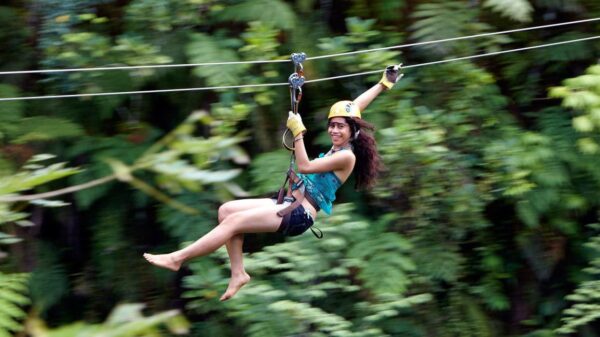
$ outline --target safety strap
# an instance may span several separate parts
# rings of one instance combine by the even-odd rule
[[[310,229],[313,234],[319,239],[323,238],[323,232],[318,228],[314,226],[311,226]],[[315,232],[315,228],[319,233],[318,235],[316,231]]]
[[[285,219],[283,220],[288,222],[292,211],[301,205],[303,200],[307,199],[316,210],[319,211],[319,207],[306,191],[303,181],[299,178],[291,166],[287,173],[283,184],[278,193],[277,204],[282,204],[286,197],[293,197],[294,200],[291,204],[277,212],[277,215]],[[320,240],[323,236],[323,232],[314,226],[310,227],[312,233]],[[292,189],[293,184],[298,188]],[[287,185],[287,193],[286,190],[286,183]]]
[[[304,183],[297,175],[293,169],[294,165],[294,147],[285,143],[286,134],[291,131],[287,128],[283,134],[282,141],[283,145],[291,152],[290,166],[288,170],[283,184],[278,193],[277,204],[282,204],[286,197],[293,197],[294,202],[277,212],[277,215],[285,219],[283,221],[288,221],[292,211],[301,205],[305,197],[315,208],[318,212],[319,207],[310,196],[306,193]],[[291,112],[298,115],[298,110],[299,104],[302,98],[302,86],[305,81],[302,62],[306,61],[306,53],[292,53],[291,58],[294,65],[294,71],[288,79],[290,89],[291,107]],[[323,237],[322,231],[317,228],[320,233],[318,235],[311,226],[312,233],[319,239]],[[286,192],[286,184],[288,185]],[[295,189],[291,188],[295,185]]]
[[[288,206],[277,212],[280,217],[282,217],[290,213],[295,209],[301,205],[305,197],[305,187],[301,179],[295,173],[291,167],[286,174],[286,179],[282,187],[279,192],[278,199],[278,204],[282,204],[284,199],[283,195],[285,190],[285,184],[288,184],[286,196],[289,197],[293,197],[294,201]],[[298,188],[293,190],[291,189],[294,184]]]

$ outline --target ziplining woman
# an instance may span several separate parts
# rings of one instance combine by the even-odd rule
[[[185,248],[166,254],[156,255],[145,253],[144,258],[154,265],[176,271],[189,259],[206,255],[225,245],[230,259],[231,271],[231,278],[227,289],[219,300],[224,301],[235,295],[250,279],[244,268],[242,247],[245,233],[278,232],[288,236],[294,236],[302,234],[312,226],[320,209],[330,215],[336,191],[348,178],[356,167],[356,188],[367,188],[373,186],[380,168],[380,159],[372,132],[375,128],[361,118],[361,112],[383,91],[391,88],[402,76],[399,65],[387,67],[379,83],[367,90],[353,101],[339,101],[331,107],[328,117],[328,133],[331,139],[332,146],[328,153],[312,161],[308,158],[303,139],[306,129],[299,114],[290,113],[286,126],[294,134],[295,156],[298,172],[292,189],[297,190],[303,184],[301,202],[294,203],[294,199],[286,198],[282,204],[277,204],[274,199],[265,198],[236,200],[224,203],[218,210],[218,226],[196,241]]]

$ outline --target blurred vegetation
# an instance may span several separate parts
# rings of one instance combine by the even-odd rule
[[[229,267],[225,249],[192,262],[176,274],[153,268],[140,257],[144,251],[167,252],[195,239],[216,225],[216,210],[222,202],[241,197],[270,195],[282,181],[289,157],[279,144],[290,100],[285,87],[64,99],[0,102],[0,336],[164,336],[187,333],[194,336],[404,336],[409,337],[520,336],[525,337],[600,336],[600,227],[600,75],[598,42],[586,42],[407,70],[403,80],[371,105],[363,117],[377,126],[377,139],[386,167],[375,190],[356,193],[349,181],[339,192],[333,215],[316,220],[326,237],[318,241],[310,233],[293,239],[270,235],[248,235],[245,244],[247,270],[254,279],[232,300],[222,303],[217,300],[228,284]],[[594,0],[370,1],[194,0],[64,1],[5,1],[0,7],[0,71],[272,59],[302,51],[312,56],[490,32],[600,16],[600,5]],[[284,82],[294,68],[288,63],[1,76],[0,97],[105,92]],[[595,35],[600,24],[584,24],[305,62],[307,79],[378,69],[400,61],[406,65]],[[306,84],[300,109],[309,131],[306,138],[311,155],[327,150],[328,140],[324,132],[327,109],[337,100],[354,98],[379,79],[377,75]],[[51,194],[71,186],[75,193]]]

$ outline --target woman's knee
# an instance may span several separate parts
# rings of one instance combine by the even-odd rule
[[[220,223],[219,226],[231,232],[232,235],[234,235],[242,233],[243,224],[246,219],[242,212],[232,212],[225,217]]]
[[[218,214],[218,219],[219,223],[224,221],[233,214],[238,213],[257,208],[263,207],[266,205],[272,205],[272,201],[269,199],[245,199],[243,200],[235,200],[229,201],[223,204],[219,207]]]
[[[218,210],[218,222],[221,223],[226,218],[233,213],[234,213],[235,209],[233,205],[232,206],[233,201],[228,201],[220,206]]]

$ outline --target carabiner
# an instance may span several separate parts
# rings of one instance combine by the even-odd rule
[[[295,72],[300,74],[300,76],[303,76],[303,68],[302,64],[306,59],[306,54],[303,52],[299,53],[293,53],[291,54],[291,58],[294,64],[295,68]]]
[[[300,102],[302,98],[302,86],[305,80],[303,76],[302,76],[297,73],[292,73],[288,80],[290,87],[290,92],[292,112],[294,113],[298,113],[298,107]]]

